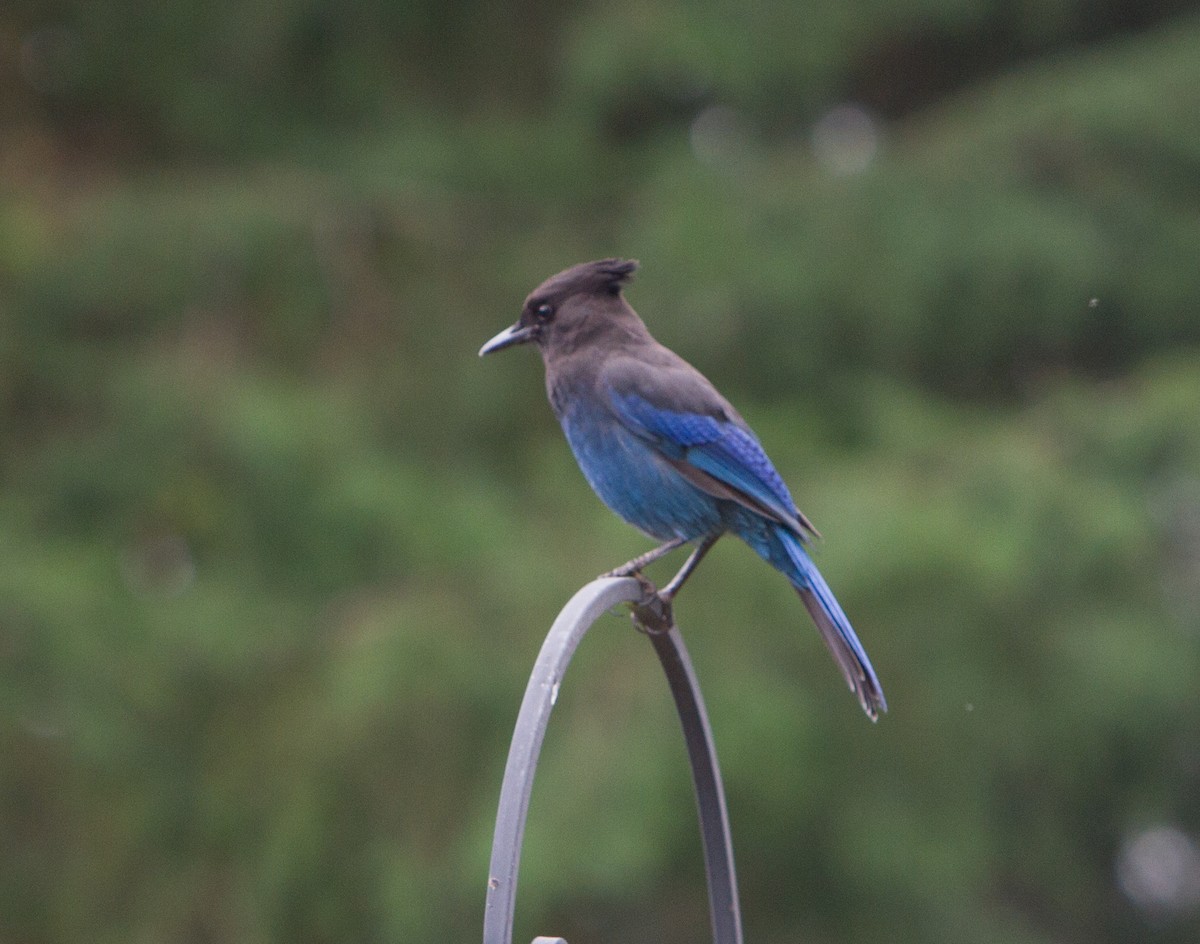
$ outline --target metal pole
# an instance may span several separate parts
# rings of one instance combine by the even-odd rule
[[[671,627],[669,631],[649,634],[668,680],[683,727],[696,792],[706,867],[715,944],[741,944],[742,936],[730,832],[716,753],[700,690],[683,641],[671,624],[670,606],[664,608],[648,584],[631,577],[596,579],[577,592],[556,618],[540,650],[519,711],[502,783],[493,844],[484,917],[483,944],[511,944],[520,854],[533,781],[547,724],[566,670],[581,639],[600,616],[622,602],[634,607],[635,621],[644,626]]]
[[[730,828],[722,781],[714,742],[705,707],[691,661],[678,630],[674,626],[668,634],[651,634],[650,638],[667,677],[682,725],[692,771],[702,837],[714,940],[715,944],[742,944],[741,918]]]

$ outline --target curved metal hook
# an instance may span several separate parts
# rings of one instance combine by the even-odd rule
[[[715,944],[742,944],[741,922],[728,817],[715,748],[699,686],[683,641],[650,586],[632,577],[599,578],[578,591],[556,618],[538,655],[520,709],[506,765],[494,835],[484,919],[483,944],[511,944],[520,853],[535,771],[549,718],[565,671],[581,639],[600,616],[620,603],[629,603],[635,608],[635,620],[649,612],[668,621],[669,631],[648,633],[665,672],[683,728],[695,786],[703,844]]]

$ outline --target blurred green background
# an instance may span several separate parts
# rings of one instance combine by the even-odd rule
[[[0,942],[416,942],[479,940],[492,823],[505,753],[525,680],[547,625],[577,586],[649,546],[602,507],[583,483],[543,397],[540,363],[527,349],[478,362],[479,344],[514,319],[528,290],[565,265],[610,254],[641,258],[644,268],[627,294],[659,337],[702,368],[746,414],[825,539],[818,559],[869,648],[893,709],[876,727],[865,721],[787,584],[734,541],[719,545],[676,607],[706,692],[727,782],[748,941],[980,944],[1195,944],[1200,922],[1200,5],[1182,0],[882,0],[786,2],[247,0],[6,0],[0,22]],[[691,787],[670,701],[646,642],[616,615],[592,631],[563,688],[531,811],[515,940],[551,933],[584,942],[694,942],[709,936]]]

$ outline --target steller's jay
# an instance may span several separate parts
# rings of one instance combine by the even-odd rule
[[[794,503],[787,488],[744,419],[694,367],[656,341],[620,292],[639,264],[631,260],[607,259],[576,265],[546,280],[526,298],[519,321],[483,345],[480,356],[518,344],[536,342],[543,356],[549,400],[586,479],[602,500],[619,516],[653,538],[667,542],[609,573],[626,577],[686,543],[696,542],[695,551],[658,596],[668,603],[712,545],[724,532],[733,532],[788,579],[799,594],[849,684],[872,721],[887,704],[868,657],[837,600],[803,547],[816,530]]]

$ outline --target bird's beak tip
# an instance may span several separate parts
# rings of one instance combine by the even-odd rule
[[[477,354],[481,357],[508,347],[528,342],[533,339],[534,333],[532,328],[517,323],[501,331],[482,346]]]

